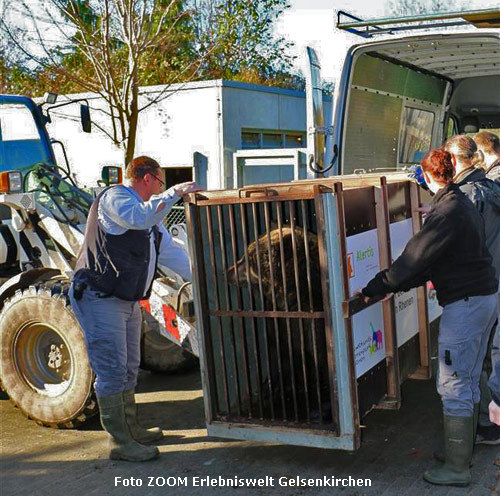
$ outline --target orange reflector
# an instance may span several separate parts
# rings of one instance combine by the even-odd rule
[[[2,172],[0,175],[0,192],[4,193],[8,193],[9,189],[9,183],[8,172]]]

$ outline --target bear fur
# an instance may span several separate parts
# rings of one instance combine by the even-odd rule
[[[269,234],[270,243],[267,234],[262,235],[257,241],[253,241],[247,248],[248,253],[249,277],[256,299],[259,299],[259,279],[257,253],[259,253],[261,279],[265,302],[265,310],[273,310],[272,301],[273,286],[271,282],[271,270],[274,281],[274,289],[276,300],[276,310],[285,311],[287,303],[289,311],[299,311],[298,296],[300,295],[301,311],[321,310],[323,308],[320,277],[319,256],[317,235],[311,232],[307,233],[310,263],[309,268],[311,280],[312,308],[310,302],[307,277],[307,263],[304,230],[299,227],[295,227],[296,258],[298,270],[299,292],[297,289],[294,265],[292,228],[288,227],[282,227],[282,240],[285,265],[284,269],[285,277],[283,276],[280,241],[280,229],[272,229]],[[229,268],[227,275],[229,284],[238,284],[242,287],[247,287],[247,271],[244,255],[234,265]],[[269,257],[269,244],[271,248],[271,254]]]
[[[295,226],[296,255],[294,259],[292,229],[288,226],[282,226],[280,243],[280,229],[272,229],[269,234],[270,242],[266,233],[248,245],[247,250],[249,274],[247,278],[247,264],[243,255],[226,273],[228,284],[234,285],[238,284],[243,291],[248,291],[248,278],[252,289],[254,302],[260,302],[258,261],[260,263],[261,284],[264,297],[264,311],[323,311],[323,306],[318,241],[317,235],[308,230],[307,237],[309,252],[309,269],[311,281],[311,300],[309,294],[307,275],[307,264],[304,229]],[[305,420],[305,389],[303,375],[301,341],[299,319],[293,318],[289,319],[293,365],[290,359],[290,344],[288,334],[288,326],[285,318],[278,318],[278,337],[276,336],[274,319],[267,318],[267,340],[271,367],[270,376],[274,391],[274,399],[267,398],[267,403],[271,400],[278,410],[282,405],[280,386],[283,379],[288,418],[293,411],[293,398],[291,377],[293,372],[295,379],[300,419]],[[319,373],[319,382],[322,393],[323,421],[328,421],[331,415],[331,408],[329,402],[329,380],[324,323],[323,319],[315,319],[315,333]],[[313,421],[320,421],[316,389],[316,377],[311,323],[304,319],[303,326],[304,352],[308,379],[311,416]],[[263,373],[262,389],[266,391],[269,374]],[[280,377],[278,366],[278,349],[280,353],[282,372]],[[273,308],[273,288],[271,276],[272,269],[276,307]],[[298,291],[296,282],[295,261],[298,269]],[[283,247],[284,272],[282,268],[281,243]],[[254,310],[260,307],[260,303],[253,306]],[[298,296],[300,294],[300,309]]]

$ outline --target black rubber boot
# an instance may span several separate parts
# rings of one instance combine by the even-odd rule
[[[479,415],[480,407],[480,403],[475,403],[473,409],[473,442],[475,442],[477,433]],[[441,462],[445,462],[444,443],[444,436],[442,436],[440,440],[440,444],[438,448],[434,451],[433,455],[435,459]],[[472,466],[472,463],[469,465]]]
[[[110,452],[109,457],[114,460],[137,461],[146,461],[155,458],[159,455],[159,451],[156,447],[144,446],[133,439],[126,421],[122,393],[119,394],[97,397],[100,410],[100,418],[102,426],[110,436]]]
[[[133,438],[140,443],[147,443],[159,440],[163,437],[163,431],[158,427],[147,429],[139,425],[137,418],[137,406],[135,402],[135,390],[128,390],[123,393],[124,405],[126,420]]]
[[[444,464],[436,468],[428,470],[423,475],[424,480],[433,484],[465,487],[469,485],[471,481],[471,476],[469,468],[472,456],[473,442],[473,416],[467,417],[458,417],[444,416],[444,437],[445,459]]]

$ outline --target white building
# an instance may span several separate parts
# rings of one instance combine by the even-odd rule
[[[205,187],[215,189],[274,181],[286,181],[306,177],[306,109],[305,92],[222,80],[215,80],[172,85],[168,90],[166,98],[150,107],[140,114],[135,155],[150,155],[165,167],[169,184],[194,178]],[[96,185],[104,165],[123,165],[123,152],[112,144],[111,140],[94,125],[91,134],[82,133],[76,115],[78,109],[76,105],[51,112],[52,123],[48,125],[49,134],[64,144],[72,170],[80,184],[87,186]],[[110,118],[97,109],[105,107],[102,98],[93,94],[69,95],[72,98],[87,98],[90,104],[92,120],[103,127],[110,129]],[[164,90],[163,86],[141,88],[140,103],[145,104]],[[325,123],[330,121],[330,105],[326,105]],[[61,148],[56,146],[56,156]]]

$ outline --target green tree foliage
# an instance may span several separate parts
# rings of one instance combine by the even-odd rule
[[[161,28],[162,37],[160,42],[152,49],[147,52],[141,60],[141,65],[139,69],[139,80],[141,85],[153,85],[168,84],[175,82],[192,80],[198,69],[196,54],[193,48],[193,37],[192,20],[193,12],[189,11],[181,0],[159,0],[159,10],[154,19],[155,28],[160,21],[160,12],[164,11],[169,7],[168,18]],[[199,58],[204,58],[202,53]]]
[[[293,73],[293,65],[295,57],[289,53],[293,43],[281,36],[276,36],[274,32],[275,23],[282,13],[289,8],[289,0],[262,0],[258,1],[238,0],[193,0],[190,4],[196,13],[193,20],[196,48],[207,54],[202,65],[199,75],[201,79],[213,79],[217,78],[232,79],[256,83],[295,87],[304,83],[299,76]]]

